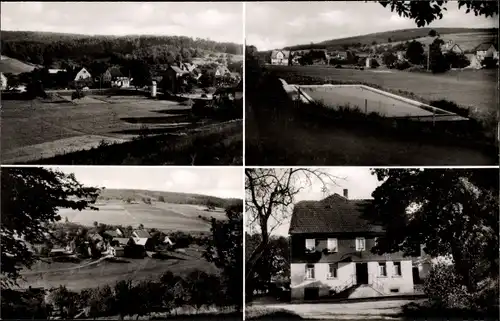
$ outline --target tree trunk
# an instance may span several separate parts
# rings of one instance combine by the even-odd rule
[[[462,279],[463,285],[465,285],[469,293],[475,293],[477,289],[477,284],[475,284],[475,279],[470,277],[471,269],[470,270],[471,264],[468,260],[463,258],[463,252],[462,254],[463,249],[458,247],[457,245],[452,245],[452,255],[454,262],[454,267],[456,272]]]

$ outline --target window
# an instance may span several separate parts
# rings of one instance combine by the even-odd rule
[[[329,252],[336,252],[338,251],[337,246],[337,239],[335,238],[328,238],[327,241],[327,248]]]
[[[336,263],[332,263],[330,264],[329,265],[329,270],[327,276],[327,278],[331,279],[332,278],[337,278],[337,274],[338,266]]]
[[[306,279],[314,279],[315,277],[314,264],[308,264],[307,263],[305,272],[306,276]]]
[[[365,250],[365,239],[363,238],[356,238],[356,251],[361,251]]]
[[[383,277],[387,276],[386,263],[379,263],[379,276]]]
[[[315,239],[306,239],[306,245],[305,243],[306,249],[306,251],[310,252],[315,251]]]
[[[396,276],[400,276],[402,275],[401,266],[401,262],[394,262],[394,275]]]

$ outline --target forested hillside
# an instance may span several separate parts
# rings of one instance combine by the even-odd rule
[[[143,36],[139,35],[121,36],[95,36],[72,34],[21,31],[1,31],[1,37],[2,55],[28,62],[48,66],[58,66],[62,62],[72,62],[78,64],[87,64],[96,60],[121,60],[125,59],[140,60],[153,64],[160,64],[167,63],[179,55],[186,59],[205,56],[210,53],[222,53],[236,55],[242,55],[242,45],[233,43],[222,43],[204,39],[179,36]]]
[[[410,29],[405,29],[382,32],[344,38],[328,40],[312,44],[302,44],[286,47],[284,49],[294,50],[311,49],[341,49],[350,46],[370,45],[383,43],[403,41],[410,41],[414,39],[427,36],[431,30],[435,30],[439,35],[454,34],[491,34],[493,37],[498,35],[498,29],[492,28],[488,29],[468,28],[414,28]]]

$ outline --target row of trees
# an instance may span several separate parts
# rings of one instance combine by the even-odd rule
[[[176,309],[183,307],[192,307],[198,312],[205,307],[216,307],[222,310],[233,308],[232,298],[227,297],[227,291],[219,276],[198,270],[194,270],[185,276],[175,275],[170,271],[163,273],[158,280],[147,279],[142,281],[122,280],[117,282],[112,286],[106,285],[95,288],[84,289],[79,292],[70,290],[61,285],[57,288],[49,289],[46,298],[42,295],[32,295],[24,300],[11,301],[5,300],[2,305],[2,317],[7,318],[32,319],[30,318],[45,319],[51,317],[58,316],[64,319],[73,319],[79,315],[83,315],[94,319],[98,317],[117,316],[122,320],[125,316],[134,317],[149,316],[153,313],[158,312],[169,314],[175,314]],[[10,295],[14,295],[10,291],[6,291]]]

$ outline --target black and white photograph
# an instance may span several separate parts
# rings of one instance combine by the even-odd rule
[[[243,177],[241,168],[219,168],[71,167],[4,167],[0,170],[1,190],[1,320],[22,319],[153,320],[243,320]]]
[[[356,167],[318,168],[245,168],[245,199],[245,312],[246,320],[378,320],[498,320],[499,302],[499,181],[498,168],[364,168]]]
[[[245,8],[245,61],[245,165],[256,166],[489,166],[498,164],[498,1],[392,1],[377,1],[248,2]]]
[[[87,165],[243,165],[243,2],[12,2],[1,3],[1,142],[2,164]]]

